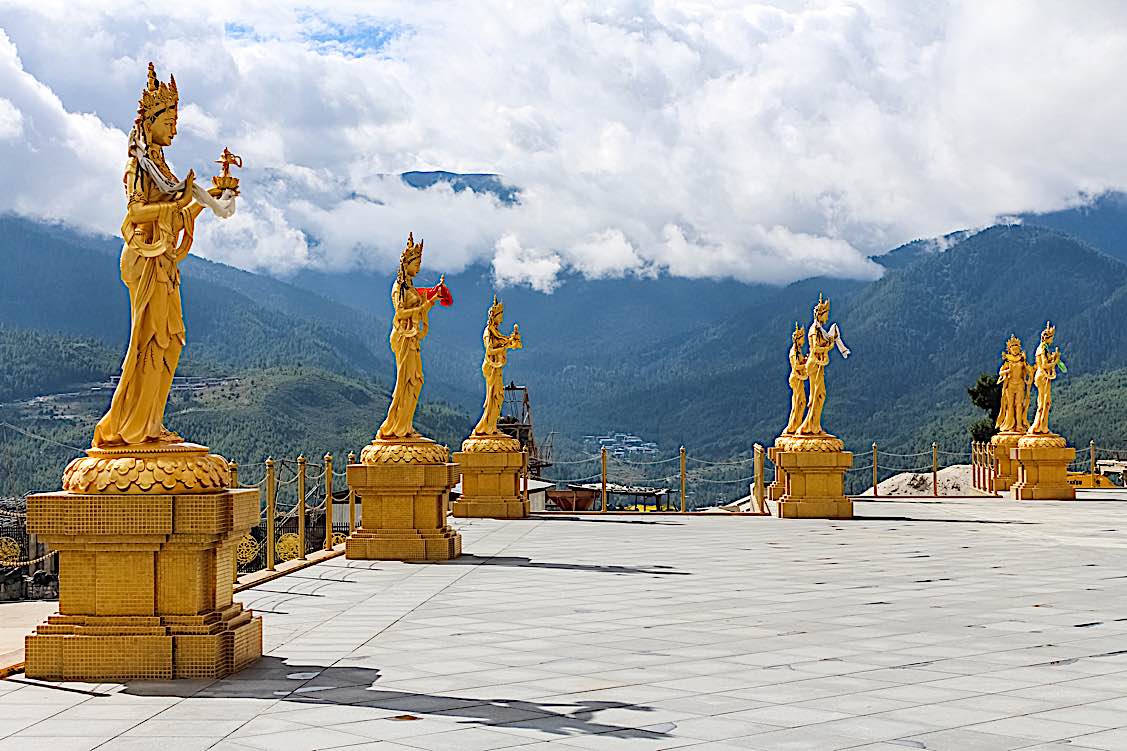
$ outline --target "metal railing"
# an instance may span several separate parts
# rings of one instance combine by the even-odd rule
[[[311,462],[302,454],[293,460],[268,458],[263,462],[264,474],[256,483],[246,484],[240,482],[238,464],[229,463],[232,487],[258,488],[260,495],[260,523],[241,539],[236,554],[236,572],[240,575],[263,570],[276,571],[278,563],[293,560],[305,560],[315,551],[331,551],[356,529],[356,506],[359,501],[354,490],[347,488],[346,471],[334,469],[333,455],[326,453],[321,463]],[[339,521],[334,516],[334,505],[347,504],[347,515]],[[349,464],[355,462],[355,454],[348,453]]]

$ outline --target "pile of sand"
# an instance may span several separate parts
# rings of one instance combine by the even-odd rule
[[[901,473],[878,483],[878,496],[931,496],[933,492],[933,478],[931,472],[923,473]],[[939,496],[964,496],[978,495],[973,486],[972,466],[967,464],[944,467],[937,474]],[[873,496],[872,488],[858,495]]]

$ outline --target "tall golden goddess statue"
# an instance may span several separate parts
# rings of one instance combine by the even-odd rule
[[[482,416],[472,432],[472,437],[498,436],[497,426],[504,400],[504,381],[503,372],[509,350],[522,348],[522,342],[518,326],[514,324],[512,331],[509,335],[503,334],[500,329],[503,317],[503,304],[494,296],[483,335],[485,354],[482,365],[482,373],[485,383],[485,397]]]
[[[130,292],[131,335],[121,374],[109,410],[96,426],[92,445],[97,448],[153,443],[181,443],[183,438],[164,427],[163,418],[173,377],[186,339],[180,293],[179,264],[192,248],[196,218],[206,206],[222,219],[233,215],[239,182],[228,173],[230,163],[241,165],[241,160],[225,149],[223,176],[215,178],[215,187],[207,190],[196,184],[192,170],[184,180],[177,180],[165,160],[163,149],[171,144],[177,132],[178,92],[174,76],[168,84],[158,81],[153,63],[148,64],[148,82],[139,102],[138,113],[129,139],[128,162],[123,180],[129,205],[121,229],[124,242],[120,263],[121,277]]]
[[[395,311],[392,319],[389,343],[396,362],[396,380],[387,415],[377,432],[375,440],[361,451],[361,464],[426,461],[446,462],[449,451],[414,430],[413,420],[424,383],[421,346],[429,330],[429,314],[436,302],[449,307],[453,298],[442,277],[435,287],[415,287],[413,282],[421,267],[424,241],[415,242],[410,232],[391,291],[391,300]]]
[[[1011,336],[1002,355],[1002,360],[997,383],[1002,386],[1001,402],[996,424],[998,431],[1003,433],[1024,432],[1029,428],[1028,411],[1030,400],[1030,386],[1032,381],[1033,371],[1028,362],[1020,341],[1016,336]]]
[[[809,352],[806,359],[805,369],[809,384],[809,401],[805,418],[796,433],[805,436],[814,436],[827,435],[821,424],[821,417],[826,398],[824,371],[829,362],[829,352],[836,347],[845,359],[849,357],[850,351],[842,340],[838,325],[833,323],[828,330],[824,327],[828,321],[830,302],[819,294],[819,301],[814,307],[813,320],[808,330],[807,337]]]
[[[1052,405],[1052,382],[1057,378],[1057,369],[1062,368],[1059,348],[1052,348],[1056,328],[1047,322],[1041,334],[1040,341],[1035,353],[1035,370],[1033,382],[1037,389],[1037,407],[1033,422],[1026,433],[1034,435],[1053,435],[1049,427],[1049,412]]]
[[[784,436],[794,435],[798,430],[803,420],[806,407],[806,357],[803,352],[805,340],[805,333],[800,323],[796,323],[792,338],[792,346],[789,351],[790,371],[788,382],[792,392],[791,409],[788,422],[783,432]]]

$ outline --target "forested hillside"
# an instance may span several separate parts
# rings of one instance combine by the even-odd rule
[[[1053,319],[1069,372],[1059,380],[1055,420],[1074,442],[1126,445],[1124,376],[1127,359],[1127,264],[1058,231],[1026,224],[999,226],[906,245],[881,257],[886,272],[876,281],[810,279],[784,287],[662,277],[594,280],[567,277],[551,295],[520,287],[503,289],[507,326],[519,321],[526,347],[510,356],[506,379],[530,386],[539,436],[555,431],[558,458],[576,454],[582,434],[626,431],[657,441],[667,453],[684,444],[702,459],[746,455],[755,442],[770,442],[784,423],[789,402],[787,350],[795,321],[807,324],[820,291],[831,299],[831,320],[840,323],[853,356],[845,362],[835,353],[827,374],[830,395],[823,423],[859,450],[873,441],[908,451],[936,441],[956,450],[967,444],[969,424],[980,417],[964,392],[981,372],[996,371],[998,354],[1011,332],[1022,338],[1031,357],[1045,319]],[[181,372],[248,378],[263,371],[277,374],[255,388],[174,408],[171,426],[249,462],[268,453],[363,445],[378,423],[393,373],[387,341],[391,272],[303,273],[285,282],[192,258],[184,266],[184,296],[189,340]],[[0,247],[9,273],[0,278],[0,347],[7,347],[0,386],[13,400],[62,389],[116,372],[128,331],[127,294],[117,277],[117,244],[19,220],[0,220]],[[429,428],[445,441],[459,441],[481,408],[481,330],[494,286],[487,269],[473,268],[447,276],[456,304],[434,310],[423,357],[428,381],[423,394]],[[25,411],[19,415],[58,440],[80,447],[89,440],[89,426],[79,420],[69,427]],[[10,467],[20,463],[8,433],[3,442]],[[419,283],[432,284],[442,270],[425,267]]]

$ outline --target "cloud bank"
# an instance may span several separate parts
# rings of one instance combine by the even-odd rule
[[[124,146],[148,59],[178,78],[182,99],[180,134],[168,155],[180,173],[212,174],[214,157],[225,144],[247,159],[241,212],[228,222],[206,221],[195,246],[201,253],[238,266],[281,274],[303,269],[391,268],[409,229],[427,240],[429,268],[454,272],[472,263],[490,263],[499,282],[551,290],[566,270],[594,277],[667,273],[781,283],[817,274],[866,278],[879,272],[866,257],[912,239],[990,223],[996,216],[1058,208],[1083,195],[1127,187],[1127,100],[1118,95],[1120,71],[1127,67],[1127,6],[1121,3],[940,2],[916,9],[898,2],[489,2],[346,2],[296,7],[248,1],[227,7],[0,0],[0,209],[109,233],[121,223]],[[402,183],[401,171],[495,172],[521,191],[517,205],[441,184],[419,191]]]

